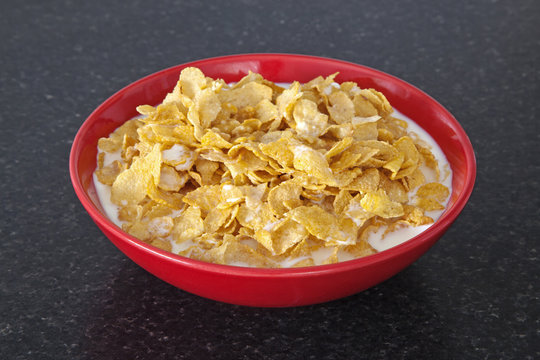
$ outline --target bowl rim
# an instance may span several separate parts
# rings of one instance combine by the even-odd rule
[[[473,148],[469,138],[462,127],[452,114],[436,100],[415,86],[397,77],[367,66],[347,61],[325,57],[299,54],[283,53],[247,53],[212,57],[188,62],[163,69],[145,76],[125,86],[116,92],[99,105],[85,120],[77,132],[71,147],[69,161],[69,167],[70,177],[76,194],[83,206],[98,226],[104,228],[118,238],[144,251],[158,257],[167,262],[176,263],[195,270],[232,276],[260,278],[287,278],[306,277],[339,272],[344,272],[370,266],[374,264],[388,261],[400,254],[409,252],[433,237],[442,235],[464,208],[473,190],[476,176],[476,160]],[[110,220],[98,209],[85,191],[77,170],[81,151],[83,134],[91,127],[94,119],[115,102],[128,90],[138,86],[142,83],[163,75],[172,71],[179,71],[185,67],[206,65],[216,63],[255,60],[265,61],[284,58],[320,62],[327,62],[360,68],[371,75],[396,83],[405,88],[430,100],[433,106],[450,120],[458,138],[458,142],[463,146],[465,162],[465,179],[462,192],[451,207],[447,209],[435,223],[427,229],[416,236],[398,245],[383,251],[368,256],[331,264],[292,268],[260,268],[226,265],[211,263],[189,258],[159,249],[136,238],[123,231]]]

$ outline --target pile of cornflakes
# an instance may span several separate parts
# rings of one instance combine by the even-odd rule
[[[376,252],[367,241],[369,234],[383,226],[390,232],[404,226],[414,226],[433,223],[426,211],[444,209],[443,203],[450,191],[438,182],[427,183],[421,167],[430,168],[438,174],[438,163],[429,148],[407,133],[407,123],[391,116],[393,109],[383,94],[373,89],[361,89],[353,82],[335,83],[336,73],[325,78],[320,76],[303,85],[295,81],[286,89],[252,72],[233,85],[206,77],[198,68],[183,69],[176,87],[158,106],[142,105],[137,108],[141,116],[128,121],[109,136],[99,140],[97,179],[111,188],[111,201],[119,207],[118,217],[126,232],[154,246],[192,258],[215,263],[261,267],[308,266],[315,264],[313,253],[326,249],[324,264],[337,262],[344,258],[362,257]],[[107,155],[117,160],[105,161]],[[408,196],[415,193],[413,202]]]

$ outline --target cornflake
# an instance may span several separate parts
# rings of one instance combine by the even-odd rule
[[[286,89],[252,72],[233,85],[206,77],[199,69],[191,67],[183,70],[173,91],[158,106],[142,105],[136,108],[141,116],[128,121],[109,136],[99,140],[98,166],[94,177],[110,189],[110,200],[118,209],[118,219],[126,232],[158,248],[200,260],[222,264],[262,267],[307,266],[326,264],[369,255],[377,252],[368,242],[370,234],[384,230],[385,235],[404,226],[423,226],[434,222],[427,212],[444,209],[450,190],[441,183],[438,162],[427,144],[414,133],[407,131],[407,123],[391,116],[393,109],[384,95],[373,89],[361,89],[353,82],[335,83],[337,73],[326,77],[320,76],[305,84],[294,82]]]

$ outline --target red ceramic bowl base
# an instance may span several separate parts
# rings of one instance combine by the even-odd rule
[[[219,301],[242,305],[276,307],[305,305],[333,300],[359,292],[391,277],[416,260],[438,240],[460,213],[472,192],[476,170],[474,155],[470,142],[460,125],[447,110],[426,94],[409,84],[390,75],[362,66],[337,60],[299,55],[269,54],[247,54],[208,59],[177,66],[145,77],[114,94],[93,112],[81,127],[74,141],[70,157],[70,172],[75,191],[84,207],[102,231],[118,248],[139,265],[159,278],[188,292]],[[226,266],[201,262],[162,251],[124,233],[109,221],[103,213],[93,187],[92,176],[96,166],[97,141],[101,137],[107,136],[121,124],[136,115],[136,106],[143,104],[158,104],[175,85],[181,70],[188,66],[198,66],[208,77],[223,78],[226,82],[237,81],[251,70],[275,82],[308,81],[319,75],[328,75],[339,71],[338,82],[355,81],[361,88],[372,87],[384,93],[395,108],[411,118],[432,135],[445,153],[453,172],[453,187],[449,205],[437,223],[413,239],[386,251],[367,257],[336,264],[297,269],[260,269]]]
[[[408,266],[430,248],[432,243],[423,243],[421,247],[415,248],[413,252],[400,257],[389,260],[384,264],[379,263],[366,267],[351,270],[342,274],[337,278],[332,274],[322,274],[309,277],[287,277],[277,276],[273,279],[264,279],[264,287],[260,286],[261,279],[256,277],[232,276],[226,273],[212,272],[196,269],[179,269],[175,264],[159,258],[152,262],[148,260],[144,250],[138,249],[117,241],[114,236],[108,236],[115,245],[125,254],[144,269],[174,286],[196,295],[215,300],[232,304],[265,307],[284,307],[308,305],[327,302],[355,294],[382,282],[393,276]],[[213,284],[209,289],[208,284]]]

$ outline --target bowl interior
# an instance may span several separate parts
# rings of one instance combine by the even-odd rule
[[[433,99],[418,89],[407,83],[392,76],[373,69],[346,62],[330,59],[298,55],[268,54],[254,54],[223,57],[203,60],[170,68],[148,76],[124,88],[107,100],[90,115],[79,131],[73,145],[70,166],[75,189],[79,198],[89,201],[91,207],[98,210],[105,218],[93,184],[92,175],[96,166],[97,142],[100,137],[108,136],[114,129],[137,114],[135,108],[142,104],[158,104],[177,82],[180,71],[187,66],[198,66],[208,77],[221,78],[228,82],[237,81],[251,71],[259,73],[266,78],[275,82],[308,81],[319,75],[326,76],[339,71],[336,82],[353,81],[363,88],[373,88],[384,93],[394,107],[412,119],[428,132],[437,142],[445,154],[453,171],[453,188],[451,198],[446,211],[437,222],[451,221],[463,207],[472,189],[475,175],[475,160],[470,142],[462,128],[449,112]]]

